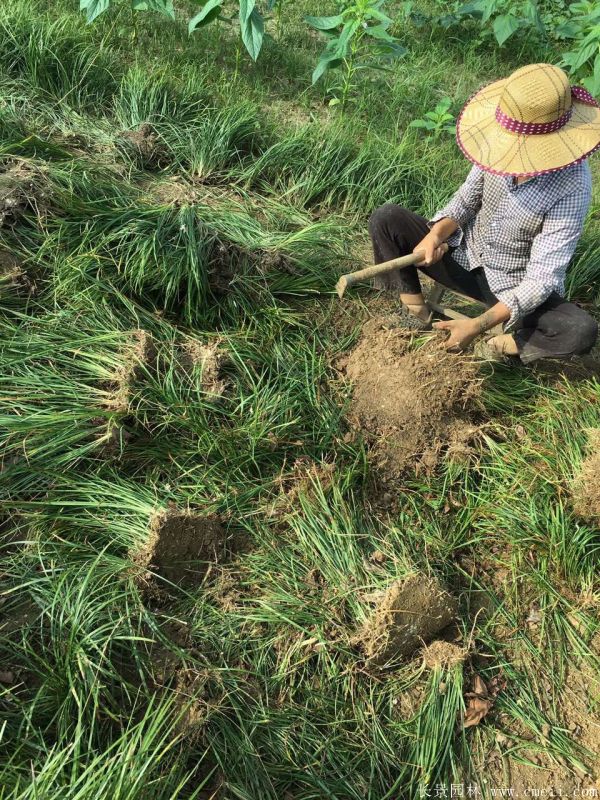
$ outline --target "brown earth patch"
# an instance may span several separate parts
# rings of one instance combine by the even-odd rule
[[[211,564],[218,561],[221,557],[225,547],[226,533],[219,517],[214,514],[198,514],[171,507],[155,514],[150,522],[147,540],[134,550],[130,551],[129,556],[136,566],[143,568],[145,580],[149,577],[148,573],[154,573],[166,581],[176,584],[187,584],[199,582],[207,574]]]
[[[359,645],[365,654],[367,661],[378,666],[384,666],[387,662],[401,658],[411,658],[424,643],[429,642],[442,630],[455,620],[457,612],[457,602],[440,584],[437,580],[423,575],[415,574],[404,580],[397,581],[392,584],[376,598],[377,602],[375,609],[355,638],[354,643]]]
[[[154,169],[161,169],[169,163],[169,153],[167,148],[150,123],[143,123],[135,130],[122,131],[119,136],[127,148],[135,157],[143,168],[151,170]]]
[[[192,372],[197,369],[200,375],[200,381],[202,390],[210,401],[217,401],[224,396],[229,385],[229,381],[224,372],[224,368],[230,361],[229,353],[221,346],[222,342],[219,338],[208,342],[202,342],[196,339],[190,338],[183,344],[180,362],[185,369]]]
[[[581,468],[574,481],[572,490],[573,500],[573,508],[576,514],[584,519],[594,522],[600,521],[600,429],[590,429],[588,433],[588,454],[582,463]]]
[[[413,347],[413,337],[399,326],[396,317],[375,318],[366,323],[357,347],[338,364],[354,385],[349,420],[351,425],[363,431],[371,447],[373,459],[384,482],[392,482],[411,469],[430,471],[438,461],[441,453],[454,443],[461,423],[463,432],[469,431],[468,411],[475,407],[481,384],[475,364],[464,356],[447,353],[440,345],[439,339],[433,338],[418,348]],[[465,446],[464,435],[461,446]]]
[[[39,213],[46,207],[49,199],[49,191],[43,170],[25,161],[18,161],[6,164],[0,172],[0,227],[13,224],[27,209],[32,209]]]

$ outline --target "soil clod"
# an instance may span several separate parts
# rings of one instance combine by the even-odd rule
[[[383,666],[389,662],[402,658],[411,658],[424,643],[429,642],[442,630],[455,620],[457,612],[457,603],[450,593],[442,587],[436,579],[416,574],[402,581],[394,582],[380,597],[376,607],[357,638],[369,662],[378,666]]]
[[[213,514],[200,515],[189,511],[183,511],[176,508],[171,508],[158,512],[150,522],[147,541],[135,551],[129,554],[134,563],[157,575],[170,583],[181,584],[198,582],[204,577],[211,564],[219,560],[224,550],[226,532],[218,516]]]
[[[358,345],[340,365],[354,386],[349,423],[362,431],[371,446],[372,456],[384,483],[394,481],[410,469],[432,471],[442,454],[451,446],[464,453],[468,440],[467,432],[477,430],[470,422],[467,412],[475,407],[481,384],[476,365],[464,356],[447,353],[435,338],[418,347],[414,346],[413,337],[399,326],[395,316],[371,319],[364,327]]]

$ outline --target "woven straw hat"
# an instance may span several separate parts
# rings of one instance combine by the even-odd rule
[[[583,87],[571,87],[565,71],[548,64],[534,64],[520,68],[507,78],[495,82],[479,90],[464,107],[457,122],[457,141],[466,157],[484,169],[495,174],[525,177],[548,173],[582,161],[600,146],[600,106]]]

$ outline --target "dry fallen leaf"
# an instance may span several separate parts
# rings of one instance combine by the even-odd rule
[[[466,693],[465,698],[467,702],[463,723],[464,728],[475,726],[480,722],[492,707],[493,700],[489,698],[487,688],[480,676],[474,674],[473,685],[473,691]]]

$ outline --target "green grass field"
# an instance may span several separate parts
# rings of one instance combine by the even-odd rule
[[[573,378],[506,366],[484,369],[477,446],[466,462],[444,458],[431,473],[411,474],[392,487],[393,502],[385,508],[365,438],[347,424],[349,388],[336,367],[381,299],[366,288],[349,292],[341,304],[333,290],[338,274],[363,265],[368,253],[367,219],[374,207],[392,200],[429,215],[447,200],[469,169],[451,136],[426,136],[408,124],[450,95],[455,113],[479,85],[531,61],[558,61],[557,53],[534,40],[507,48],[478,47],[468,23],[462,36],[398,22],[396,32],[408,51],[390,73],[365,73],[346,113],[328,105],[328,79],[312,88],[310,75],[322,43],[301,22],[305,14],[331,11],[310,0],[286,5],[281,39],[268,40],[256,65],[238,48],[232,31],[214,24],[188,38],[183,9],[176,24],[143,14],[133,40],[128,9],[119,7],[88,27],[73,3],[9,0],[0,7],[0,427],[0,709],[0,799],[22,800],[366,800],[450,796],[451,784],[492,798],[501,789],[599,793],[599,527],[575,515],[570,492],[586,453],[589,429],[600,428],[600,384],[592,377]],[[452,641],[467,653],[462,663],[427,664],[420,655],[373,669],[356,643],[356,634],[370,617],[372,594],[416,571],[445,582],[460,604]],[[221,520],[226,536],[218,561],[189,563],[182,583],[142,558],[151,535],[174,512]],[[600,310],[599,180],[592,208],[569,278],[569,293],[594,313]],[[501,690],[481,724],[464,729],[460,721],[476,676]]]

